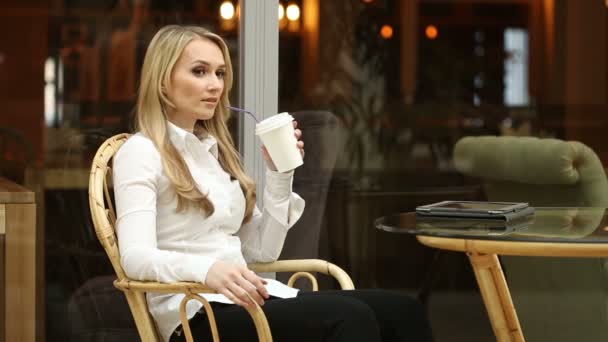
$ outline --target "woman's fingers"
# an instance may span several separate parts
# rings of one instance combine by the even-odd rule
[[[250,298],[257,302],[260,306],[264,304],[264,298],[262,298],[262,294],[259,291],[256,285],[251,282],[243,276],[242,278],[237,281],[237,283],[248,295],[249,293]]]
[[[211,288],[222,294],[231,301],[240,306],[247,307],[250,305],[255,305],[256,301],[260,305],[264,305],[264,298],[268,298],[268,292],[264,286],[265,281],[252,271],[245,266],[228,263],[218,260],[213,264],[209,270],[205,284]]]
[[[222,294],[237,305],[245,307],[249,301],[245,302],[240,299],[231,291],[227,288],[223,288],[223,289],[219,291]]]
[[[297,143],[297,147],[299,148],[302,158],[304,158],[305,154],[304,146],[304,142],[302,141],[298,141]]]
[[[302,156],[303,159],[304,157],[304,142],[300,140],[302,136],[302,131],[299,129],[295,129],[295,133],[294,134],[296,138],[297,142],[297,146],[300,150],[300,152]],[[297,124],[294,120],[294,127],[298,126],[297,125]]]
[[[245,306],[249,305],[253,305],[250,298],[247,294],[246,290],[242,288],[242,286],[235,282],[232,282],[228,287],[228,288],[237,298],[240,302],[245,303],[244,307]]]
[[[262,150],[263,154],[266,159],[271,159],[267,149],[264,144],[263,146],[262,144]]]
[[[245,277],[252,285],[256,287],[257,291],[264,299],[268,299],[269,298],[269,294],[265,286],[267,283],[264,279],[260,277],[254,272],[250,270],[246,270]]]
[[[263,155],[266,161],[268,166],[271,170],[275,171],[277,170],[275,165],[270,156],[269,153],[264,145],[261,146],[263,147],[261,147]]]

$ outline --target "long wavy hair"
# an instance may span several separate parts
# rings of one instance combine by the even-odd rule
[[[170,84],[171,75],[176,62],[189,42],[195,39],[206,39],[216,44],[222,52],[226,68],[223,91],[213,117],[208,120],[198,120],[195,125],[195,133],[207,132],[215,137],[218,143],[219,161],[224,170],[239,182],[246,199],[246,208],[243,222],[247,222],[251,219],[256,199],[256,184],[244,172],[239,155],[235,147],[226,123],[228,119],[229,92],[233,82],[233,72],[228,47],[221,37],[201,27],[170,25],[162,28],[155,34],[148,47],[142,67],[136,110],[136,128],[152,141],[160,153],[163,167],[177,194],[177,211],[180,212],[191,206],[198,207],[210,216],[214,211],[213,203],[198,189],[185,161],[169,138],[167,109],[176,107],[163,92],[164,87]]]

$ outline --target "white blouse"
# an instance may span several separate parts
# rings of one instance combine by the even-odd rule
[[[300,217],[304,209],[304,200],[292,191],[293,172],[281,173],[266,170],[266,186],[263,193],[264,210],[254,209],[253,217],[248,223],[242,224],[246,204],[244,195],[237,180],[232,180],[219,164],[217,140],[210,135],[200,140],[195,135],[169,123],[168,130],[172,142],[183,157],[201,192],[208,195],[216,211],[209,217],[199,209],[192,207],[181,213],[176,213],[177,201],[176,194],[163,169],[159,153],[151,141],[140,133],[133,135],[116,153],[113,166],[113,178],[117,215],[116,229],[122,265],[128,277],[139,280],[163,282],[191,281],[204,283],[209,269],[216,260],[243,264],[253,262],[272,262],[279,257],[288,230]],[[180,322],[179,305],[184,295],[148,293],[147,298],[149,309],[157,324],[163,340],[167,341]],[[270,281],[268,288],[269,294],[282,297],[295,296],[297,291],[275,281]],[[190,319],[203,306],[193,299],[187,306],[187,314]],[[221,294],[205,294],[205,298],[210,301],[233,303]]]

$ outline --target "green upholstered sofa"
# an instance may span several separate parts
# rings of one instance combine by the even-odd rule
[[[482,136],[461,138],[454,147],[454,165],[460,172],[480,179],[487,198],[492,201],[523,201],[535,206],[557,206],[574,207],[581,206],[608,207],[608,183],[602,163],[592,149],[579,142],[529,137],[509,137]],[[608,266],[604,259],[501,257],[507,278],[526,341],[608,341]],[[577,211],[573,209],[565,213],[565,221],[577,222]],[[596,228],[598,220],[591,220]],[[555,230],[563,227],[556,225]]]

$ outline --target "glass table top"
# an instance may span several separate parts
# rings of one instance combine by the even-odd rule
[[[397,233],[465,239],[508,241],[571,243],[608,243],[608,212],[606,208],[583,207],[536,207],[534,214],[511,221],[459,218],[452,218],[422,217],[413,212],[395,214],[379,218],[375,222],[375,228],[392,233]]]

